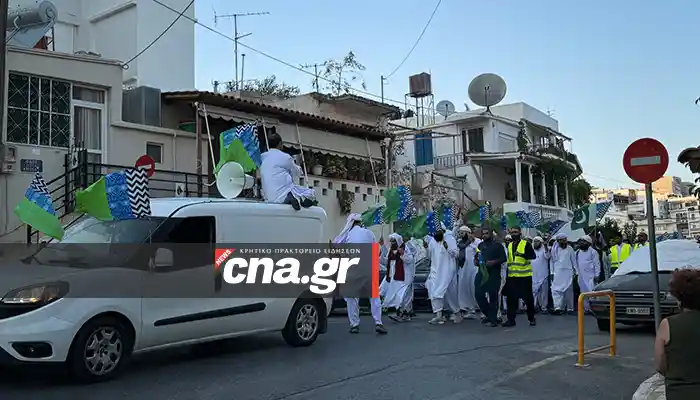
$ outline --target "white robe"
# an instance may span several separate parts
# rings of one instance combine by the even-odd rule
[[[595,280],[599,275],[601,266],[598,251],[592,248],[588,248],[587,250],[578,250],[576,253],[576,271],[578,275],[578,282],[581,293],[592,292],[595,285]],[[585,302],[585,310],[589,311],[589,303],[587,299]]]
[[[574,305],[573,300],[573,277],[576,261],[575,252],[570,245],[563,249],[556,243],[552,251],[552,268],[554,276],[551,289],[555,309],[560,310],[573,310]]]
[[[475,297],[475,279],[478,272],[478,268],[474,263],[477,246],[481,243],[481,239],[475,238],[465,249],[465,261],[463,266],[459,269],[458,280],[459,290],[458,288],[459,307],[461,310],[470,311],[475,310],[478,306]]]
[[[539,249],[535,249],[536,259],[532,260],[533,278],[532,284],[533,296],[535,300],[536,306],[543,308],[547,307],[549,288],[549,281],[550,267],[549,269],[550,253],[543,244]]]
[[[406,246],[403,256],[401,258],[404,264],[404,281],[396,281],[394,278],[396,261],[392,260],[388,265],[387,274],[391,279],[388,283],[385,279],[381,284],[385,284],[385,293],[381,296],[383,297],[382,308],[402,308],[408,290],[413,291],[413,279],[415,272],[415,265],[411,250]],[[383,262],[387,264],[389,251],[383,257]],[[382,290],[380,285],[380,295]]]
[[[359,226],[354,226],[345,236],[341,242],[344,243],[355,243],[359,244],[374,243],[376,242],[376,238],[372,231]],[[359,298],[345,298],[350,326],[354,327],[360,325],[360,319]],[[382,317],[381,300],[378,298],[371,298],[370,303],[371,313],[375,324],[382,324],[381,315]]]
[[[456,258],[458,255],[458,250],[455,238],[449,233],[445,233],[443,242],[437,242],[431,237],[428,238],[428,252],[431,262],[430,272],[426,281],[426,288],[433,307],[433,312],[439,312],[443,311],[444,305],[443,301],[448,290],[453,281],[456,276]],[[443,243],[448,244],[446,249]]]
[[[314,193],[313,189],[301,187],[294,184],[299,178],[301,174],[301,168],[296,164],[290,155],[278,149],[271,149],[261,155],[262,163],[260,167],[260,171],[262,190],[263,196],[266,202],[277,203],[284,203],[287,196],[290,192],[296,197],[314,198]]]

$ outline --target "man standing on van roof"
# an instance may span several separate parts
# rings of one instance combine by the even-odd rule
[[[353,243],[362,244],[371,244],[377,242],[374,234],[369,230],[361,226],[361,215],[357,213],[352,213],[348,218],[345,226],[338,236],[333,241],[334,244],[349,244]],[[359,333],[360,315],[359,298],[345,298],[350,326],[350,333],[355,334]],[[379,334],[387,334],[387,330],[383,325],[381,320],[382,314],[381,303],[381,299],[377,298],[370,298],[371,313],[375,323],[375,331]]]
[[[262,161],[260,169],[263,196],[266,202],[276,203],[291,204],[295,210],[300,210],[302,206],[306,208],[311,206],[315,197],[314,190],[295,185],[294,182],[298,180],[301,174],[301,170],[299,166],[295,164],[293,158],[282,150],[283,146],[282,138],[279,134],[273,133],[268,138],[269,150],[261,155]]]

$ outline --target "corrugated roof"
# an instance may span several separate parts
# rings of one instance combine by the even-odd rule
[[[295,118],[302,122],[306,121],[333,125],[360,133],[368,134],[378,139],[386,137],[386,135],[376,127],[371,125],[350,123],[345,121],[283,107],[260,101],[256,101],[224,94],[217,93],[206,91],[174,91],[172,92],[163,92],[161,97],[165,100],[177,100],[200,101],[209,104],[242,111],[255,112],[260,111]]]

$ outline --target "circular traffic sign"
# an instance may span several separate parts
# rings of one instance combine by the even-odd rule
[[[646,184],[650,184],[663,177],[667,170],[669,165],[669,157],[668,152],[664,145],[656,139],[648,138],[644,138],[636,141],[629,145],[623,156],[623,167],[628,176],[633,180],[639,183]]]
[[[135,164],[135,168],[140,169],[138,168],[146,169],[147,176],[150,177],[154,174],[155,170],[155,162],[153,158],[147,155],[143,155],[138,158]]]

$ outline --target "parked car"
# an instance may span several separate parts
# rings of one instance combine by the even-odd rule
[[[654,324],[653,297],[653,281],[651,272],[633,272],[625,275],[614,276],[596,286],[594,290],[611,290],[615,291],[616,303],[615,316],[616,322],[627,325]],[[659,271],[659,278],[660,296],[662,318],[670,316],[679,312],[677,301],[667,292],[671,271]],[[595,317],[599,329],[603,331],[610,331],[610,305],[607,297],[591,298],[591,310]]]
[[[622,264],[614,276],[597,285],[593,290],[611,290],[615,293],[616,303],[615,315],[616,322],[629,325],[644,324],[654,325],[654,307],[653,282],[650,265],[649,248],[645,247],[634,251],[630,257]],[[676,314],[680,311],[677,300],[668,293],[668,284],[672,272],[677,268],[700,268],[700,249],[696,242],[689,240],[671,240],[663,241],[657,244],[658,275],[659,279],[661,314],[662,318]],[[591,298],[591,310],[596,318],[599,329],[605,331],[609,330],[610,310],[609,300],[605,297]]]
[[[216,243],[321,243],[326,213],[318,206],[295,211],[287,205],[241,200],[187,198],[151,199],[152,217],[118,221],[99,221],[91,217],[82,217],[66,230],[62,243],[73,243],[76,247],[48,244],[22,262],[4,263],[0,271],[0,344],[0,362],[11,363],[64,364],[75,377],[85,381],[99,381],[111,378],[122,372],[131,354],[278,330],[290,346],[308,346],[315,342],[319,334],[326,332],[331,301],[306,291],[293,298],[236,298],[237,287],[218,282],[212,267]],[[211,290],[211,295],[171,298],[149,296],[147,289],[183,283],[201,293]],[[133,244],[134,253],[120,253],[122,258],[86,257],[85,252],[111,249],[125,243]],[[122,296],[96,297],[94,288],[108,288],[121,279],[142,283],[131,287],[115,288]],[[192,252],[187,243],[198,243],[206,250],[194,252],[202,264],[182,263]]]

